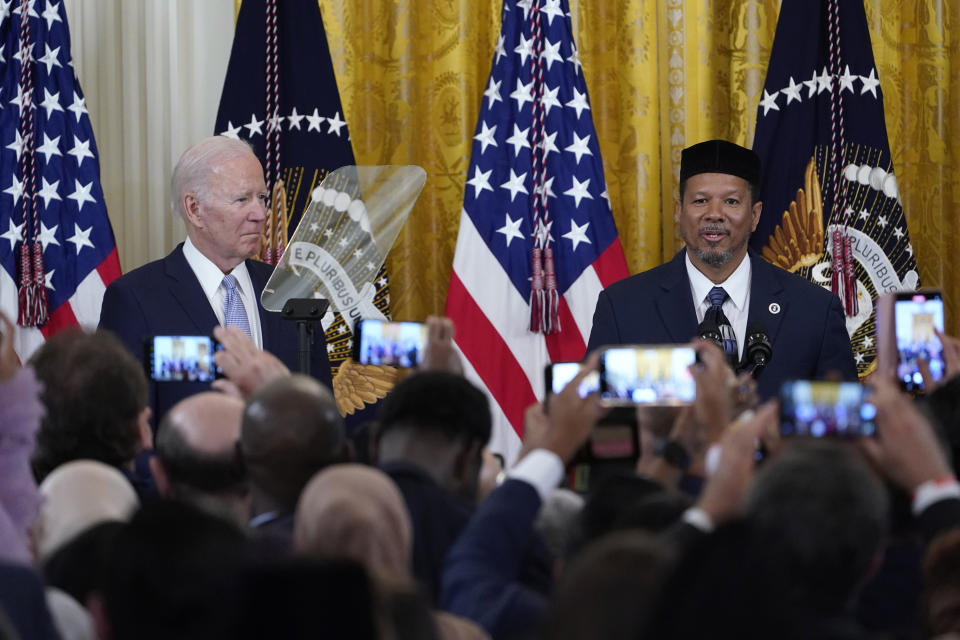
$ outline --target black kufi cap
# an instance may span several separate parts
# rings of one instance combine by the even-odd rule
[[[737,176],[742,178],[752,185],[759,185],[761,165],[759,156],[752,150],[724,140],[712,140],[696,144],[683,150],[681,158],[680,181],[686,181],[689,177],[703,173],[722,173]]]

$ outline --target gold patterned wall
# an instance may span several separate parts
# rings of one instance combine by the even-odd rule
[[[721,136],[749,146],[779,8],[779,0],[570,0],[574,29],[585,71],[613,209],[631,272],[659,264],[679,247],[671,217],[680,149],[690,143]],[[358,163],[416,163],[428,170],[428,185],[389,257],[395,317],[416,320],[443,310],[452,261],[473,133],[499,27],[500,0],[319,0]],[[949,0],[864,0],[885,101],[891,149],[923,284],[946,289],[949,331],[960,334],[960,277],[953,268],[960,245],[956,211],[960,211],[960,152],[952,135],[960,120],[960,29],[960,2]]]

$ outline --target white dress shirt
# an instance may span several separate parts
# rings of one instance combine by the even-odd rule
[[[707,311],[711,305],[707,295],[714,286],[722,286],[728,295],[722,306],[722,310],[733,330],[737,340],[738,358],[742,358],[744,344],[746,333],[749,309],[751,274],[751,266],[749,255],[745,255],[741,262],[726,280],[719,284],[715,284],[695,267],[690,259],[689,254],[685,254],[685,261],[698,323],[702,322]]]
[[[224,324],[225,310],[226,290],[222,283],[225,274],[211,261],[198,250],[188,237],[184,243],[183,252],[190,267],[197,278],[220,324]],[[247,315],[253,341],[261,350],[263,344],[259,316],[259,304],[255,297],[253,285],[244,261],[231,272],[237,279],[237,289],[242,301]]]
[[[534,449],[521,460],[511,469],[507,473],[508,478],[521,480],[533,486],[543,502],[556,489],[564,477],[565,469],[563,461],[554,452],[544,449]]]

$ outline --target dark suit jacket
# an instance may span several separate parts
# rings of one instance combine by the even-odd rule
[[[381,463],[380,468],[392,479],[402,493],[410,516],[413,533],[413,573],[419,583],[425,588],[433,603],[439,602],[442,576],[445,558],[467,525],[475,510],[473,505],[453,495],[439,484],[423,469],[411,463],[400,461]],[[523,551],[523,557],[518,576],[520,582],[534,591],[546,594],[552,589],[552,559],[544,541],[535,531]]]
[[[430,477],[425,471],[414,465],[402,462],[389,462],[381,465],[381,469],[393,480],[403,495],[411,520],[413,535],[413,573],[420,584],[426,588],[432,602],[438,601],[442,569],[445,556],[469,521],[474,508],[453,496]]]
[[[99,327],[116,333],[138,360],[144,361],[144,338],[154,335],[210,335],[218,321],[200,284],[186,260],[181,242],[166,258],[149,263],[118,278],[108,286],[104,295]],[[280,314],[266,311],[259,304],[260,295],[273,270],[272,265],[247,259],[246,264],[258,302],[263,348],[275,355],[293,371],[298,370],[298,345],[296,324],[281,318]],[[170,407],[181,399],[209,388],[209,384],[193,382],[150,383],[150,397],[156,423]],[[311,375],[331,388],[329,364],[322,330],[318,326],[311,351]]]
[[[447,556],[444,568],[440,605],[442,609],[470,619],[482,626],[495,640],[526,637],[538,626],[546,611],[548,603],[546,596],[522,584],[518,579],[526,548],[534,534],[533,523],[541,504],[540,498],[533,486],[521,480],[509,479],[493,491],[480,506]]]
[[[791,379],[818,379],[836,371],[846,380],[857,380],[857,371],[840,301],[834,294],[800,277],[772,265],[755,254],[749,253],[752,270],[748,323],[765,327],[772,344],[772,358],[757,380],[761,398],[776,396],[783,381]],[[587,352],[603,345],[630,344],[685,343],[697,335],[698,324],[684,258],[686,250],[681,250],[671,261],[655,268],[614,283],[599,294]]]

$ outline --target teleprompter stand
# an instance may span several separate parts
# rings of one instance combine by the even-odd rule
[[[325,315],[330,304],[329,300],[320,298],[292,298],[287,300],[282,309],[281,315],[284,319],[296,322],[298,331],[298,349],[299,371],[305,375],[310,375],[310,350],[313,340],[315,325]]]

